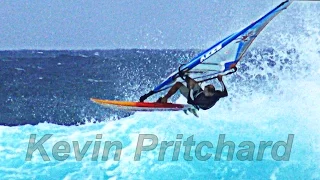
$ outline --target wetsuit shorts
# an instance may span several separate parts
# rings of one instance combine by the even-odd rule
[[[184,85],[180,87],[179,90],[182,95],[186,98],[188,99],[189,94],[190,90],[191,89],[189,89],[185,86]],[[199,85],[197,83],[193,89],[193,96],[196,96],[199,92],[203,91]]]

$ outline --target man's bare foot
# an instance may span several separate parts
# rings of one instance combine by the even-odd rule
[[[168,99],[164,97],[162,98],[161,99],[161,103],[167,103],[167,101]]]
[[[167,101],[168,99],[164,97],[160,97],[156,102],[157,103],[167,103]]]

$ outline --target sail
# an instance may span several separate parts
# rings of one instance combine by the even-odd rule
[[[179,76],[179,71],[184,72],[197,81],[205,81],[213,78],[220,74],[229,74],[236,70],[236,66],[243,56],[248,48],[254,40],[267,24],[276,16],[293,2],[288,0],[283,2],[266,14],[259,19],[238,32],[232,34],[219,42],[215,44],[192,59],[187,63],[181,66],[174,72],[170,75],[162,82],[151,91],[147,94],[141,97],[139,101],[142,101],[151,95],[173,86],[174,83],[178,81],[183,81]]]

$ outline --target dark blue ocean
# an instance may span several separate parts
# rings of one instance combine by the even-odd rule
[[[129,115],[132,113],[109,110],[99,107],[91,102],[90,98],[95,97],[105,99],[113,99],[134,101],[138,101],[139,97],[145,93],[159,82],[179,64],[180,59],[182,61],[194,55],[195,51],[171,50],[142,50],[135,49],[131,50],[104,50],[88,51],[38,51],[34,50],[12,51],[0,51],[0,80],[1,84],[0,88],[2,106],[0,112],[1,113],[0,124],[10,126],[29,124],[34,125],[45,122],[62,125],[73,125],[82,124],[88,121],[94,121],[98,122],[121,118]]]

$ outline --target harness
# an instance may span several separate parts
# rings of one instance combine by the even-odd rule
[[[204,92],[202,91],[200,91],[195,94],[193,93],[195,93],[193,89],[190,89],[187,100],[187,103],[192,105],[198,110],[201,108],[194,102],[195,98],[201,94],[202,93]]]

